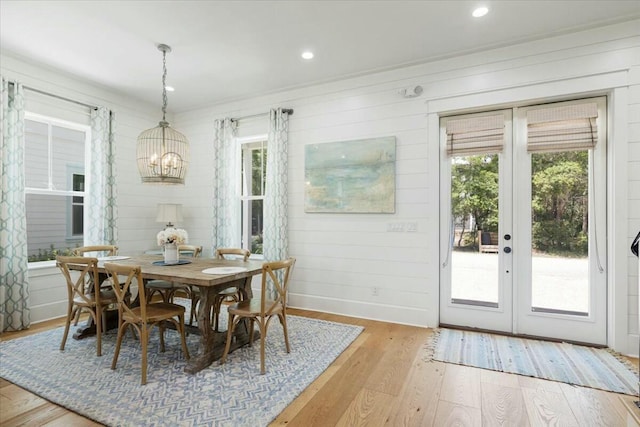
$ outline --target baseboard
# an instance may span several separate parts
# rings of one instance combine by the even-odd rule
[[[428,310],[413,308],[402,306],[396,306],[333,298],[314,296],[290,293],[288,297],[288,306],[303,309],[372,320],[375,320],[421,327],[433,327],[437,326],[437,319],[431,319],[434,313],[429,313]]]

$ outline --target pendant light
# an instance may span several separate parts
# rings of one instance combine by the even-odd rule
[[[137,163],[142,182],[147,183],[172,184],[184,184],[189,158],[189,143],[184,135],[170,127],[166,119],[167,100],[166,77],[167,73],[166,64],[166,54],[171,52],[171,48],[164,44],[159,44],[158,48],[163,54],[163,74],[162,78],[163,94],[162,120],[157,127],[143,131],[137,138]]]

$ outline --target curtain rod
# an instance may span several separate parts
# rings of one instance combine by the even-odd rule
[[[24,89],[33,92],[59,99],[65,101],[79,105],[92,109],[98,109],[98,107],[96,106],[91,105],[78,101],[57,95],[50,93],[37,89],[26,86],[23,86]]]
[[[232,121],[237,121],[258,117],[265,116],[271,114],[268,112],[264,112],[266,113],[260,113],[241,117],[237,118],[231,118]],[[282,112],[284,113],[288,113],[286,114],[291,115],[295,112],[294,111],[293,109],[284,109],[283,107]]]

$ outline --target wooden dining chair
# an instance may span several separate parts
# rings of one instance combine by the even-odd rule
[[[268,326],[272,316],[278,316],[283,328],[286,351],[290,353],[286,316],[287,293],[292,270],[295,263],[295,258],[289,258],[285,260],[264,263],[262,269],[262,279],[260,296],[238,302],[228,307],[229,319],[225,349],[219,364],[225,363],[233,337],[233,332],[238,323],[244,319],[248,319],[250,323],[249,334],[249,345],[251,346],[253,341],[254,323],[258,323],[259,330],[261,335],[260,362],[260,373],[265,374],[265,345]],[[271,284],[275,295],[274,299],[270,298],[268,284]]]
[[[148,347],[150,332],[154,326],[158,326],[160,335],[160,348],[161,352],[165,351],[164,333],[165,329],[165,321],[173,324],[180,335],[183,353],[186,359],[190,358],[186,342],[185,325],[184,320],[185,308],[180,305],[165,302],[147,303],[140,266],[121,265],[112,263],[105,263],[105,268],[110,277],[113,290],[117,298],[119,316],[117,341],[111,368],[115,370],[122,342],[127,328],[132,326],[140,338],[141,346],[141,384],[145,385],[147,381],[147,367]],[[138,287],[140,305],[136,307],[130,307],[127,295],[131,294],[131,285],[135,282]],[[120,282],[119,276],[126,276],[125,283]]]
[[[164,302],[172,303],[176,293],[184,293],[187,298],[191,300],[191,309],[189,323],[191,326],[195,317],[195,312],[196,306],[199,300],[199,295],[196,287],[194,286],[162,280],[150,280],[145,285],[147,292],[147,300],[151,301],[155,293],[159,294]],[[178,245],[178,252],[181,257],[186,257],[199,258],[202,252],[202,246],[186,245]]]
[[[113,256],[117,255],[118,250],[118,246],[114,245],[92,245],[88,246],[84,246],[73,249],[73,256],[85,256],[96,257]],[[78,325],[80,314],[80,312],[78,312],[75,318],[74,325]],[[103,283],[100,287],[110,289],[109,283]]]
[[[222,290],[216,294],[212,308],[213,308],[214,324],[214,330],[218,332],[219,322],[219,317],[221,306],[224,301],[231,301],[238,302],[243,299],[243,295],[239,288],[233,286]],[[215,253],[215,259],[227,259],[241,257],[244,262],[248,260],[251,254],[250,250],[239,248],[218,248]]]
[[[101,356],[101,339],[103,330],[106,326],[106,307],[117,302],[117,298],[111,289],[99,288],[100,279],[97,266],[98,260],[92,257],[56,256],[56,265],[61,271],[66,281],[67,287],[68,305],[65,329],[59,350],[64,350],[71,322],[74,318],[79,317],[80,312],[88,312],[96,326],[97,348],[97,356]],[[79,274],[73,280],[70,266],[74,265]]]

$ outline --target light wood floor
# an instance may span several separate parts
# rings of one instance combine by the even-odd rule
[[[425,360],[425,343],[433,331],[427,329],[292,309],[292,314],[365,326],[365,330],[335,362],[274,420],[271,426],[450,426],[639,426],[640,412],[634,404],[634,397],[532,378]],[[94,426],[98,424],[32,394],[0,378],[0,426]],[[36,333],[63,324],[62,319],[35,325],[28,331],[2,334],[0,339],[5,340]]]

